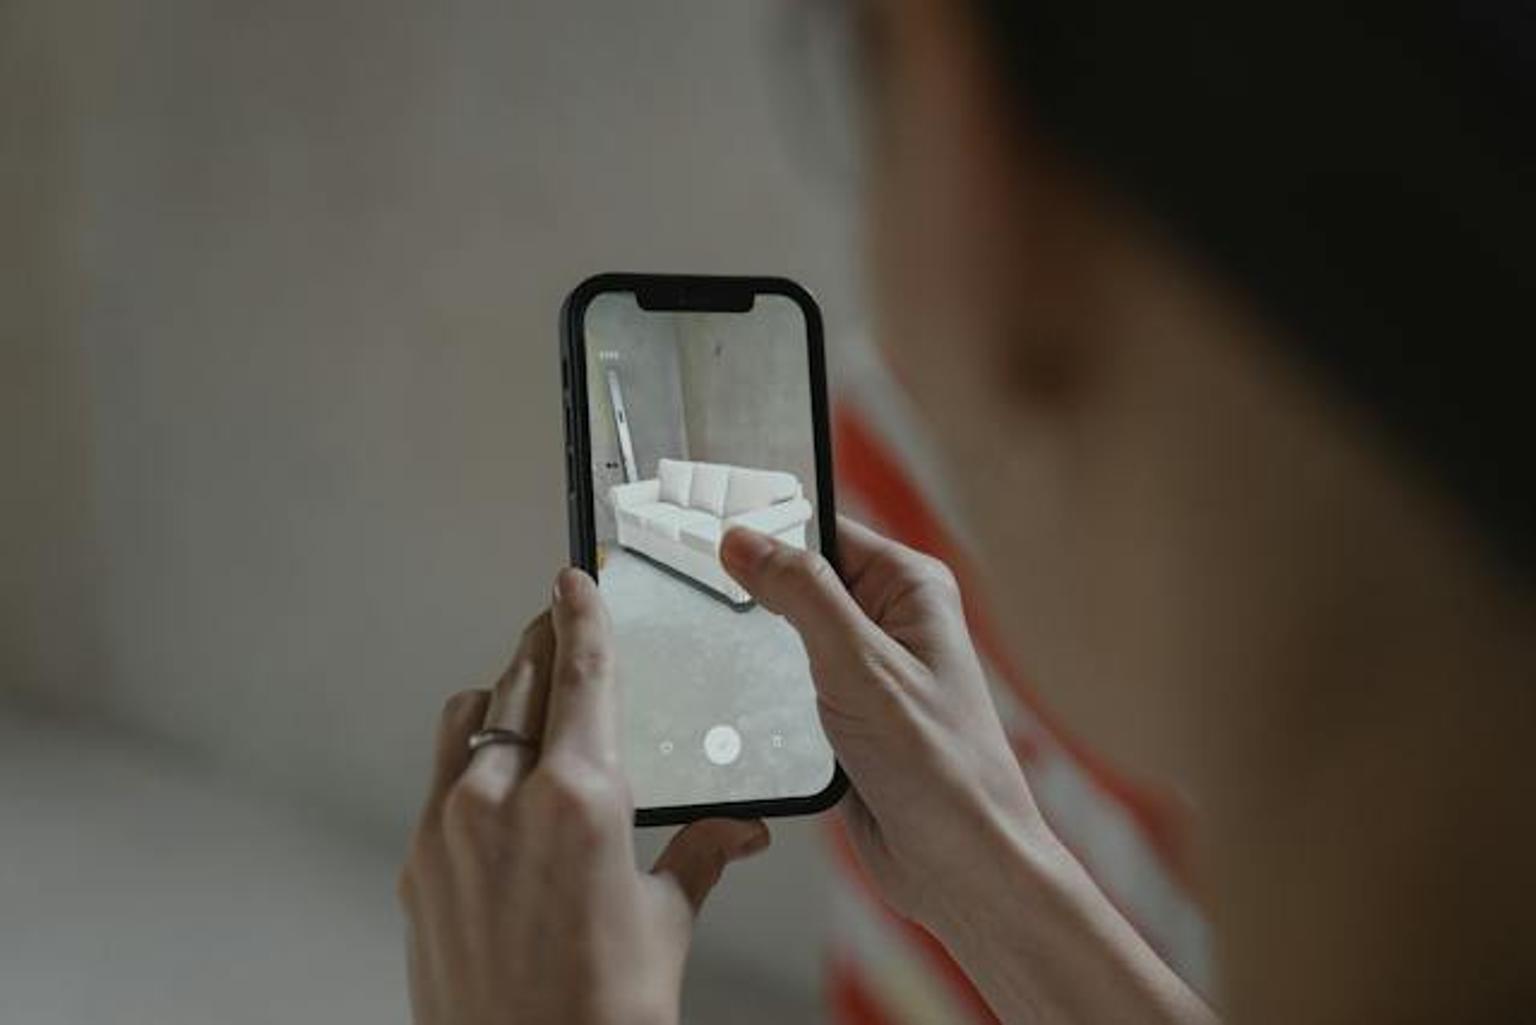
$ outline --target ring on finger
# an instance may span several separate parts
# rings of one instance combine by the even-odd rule
[[[520,747],[536,752],[540,745],[539,741],[517,730],[504,727],[487,727],[477,730],[467,740],[468,750],[473,753],[484,747],[494,745],[508,745]]]

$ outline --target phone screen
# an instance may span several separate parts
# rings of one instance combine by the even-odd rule
[[[789,545],[819,551],[829,491],[814,389],[821,365],[801,299],[787,294],[751,293],[733,310],[646,309],[636,291],[601,291],[589,298],[579,321],[590,482],[591,560],[612,619],[624,708],[626,765],[636,809],[679,809],[732,803],[795,801],[830,792],[837,766],[820,724],[805,650],[787,621],[757,604],[725,571],[717,554],[722,533],[738,525],[761,531]]]

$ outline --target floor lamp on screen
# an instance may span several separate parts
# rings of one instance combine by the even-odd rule
[[[623,463],[624,481],[631,482],[639,479],[623,396],[622,389],[617,369],[609,367],[606,371],[606,376]]]

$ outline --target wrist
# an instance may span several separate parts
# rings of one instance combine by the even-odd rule
[[[1071,901],[1073,887],[1086,879],[1074,857],[1037,815],[1028,821],[1004,821],[994,817],[973,833],[978,843],[969,853],[969,864],[957,867],[955,876],[936,888],[932,904],[921,917],[921,924],[953,950],[985,946],[1026,928],[1051,929],[1051,919]]]
[[[1027,826],[992,830],[976,851],[975,868],[958,879],[922,922],[956,959],[1002,1019],[1049,1022],[1128,1021],[1215,1025],[1209,1009],[1153,952],[1100,891],[1079,862],[1041,821]]]

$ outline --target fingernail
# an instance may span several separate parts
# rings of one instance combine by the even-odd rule
[[[736,527],[726,534],[721,550],[722,560],[739,568],[748,569],[757,564],[773,550],[774,542],[768,536],[746,527]]]
[[[557,573],[551,589],[552,599],[555,604],[568,603],[574,599],[579,605],[584,589],[595,586],[594,578],[585,571],[577,567],[567,566]]]

